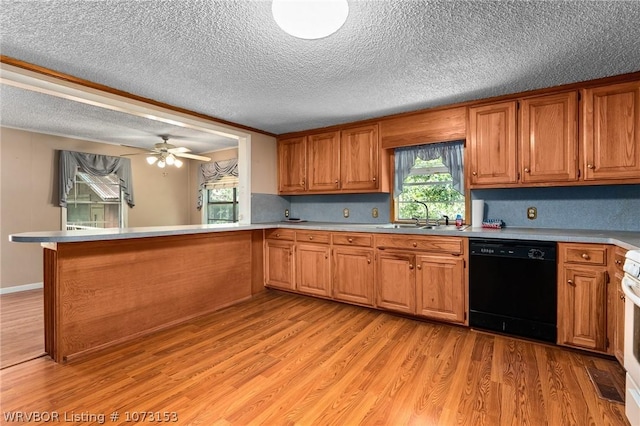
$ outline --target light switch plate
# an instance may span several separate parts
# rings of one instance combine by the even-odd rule
[[[527,218],[531,220],[535,220],[537,217],[537,208],[535,207],[528,207],[527,210]]]

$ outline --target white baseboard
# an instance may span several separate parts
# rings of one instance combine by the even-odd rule
[[[39,283],[35,283],[9,287],[4,288],[0,288],[0,295],[30,290],[43,288],[43,283],[41,282]]]

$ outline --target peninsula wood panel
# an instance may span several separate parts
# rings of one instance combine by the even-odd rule
[[[59,362],[167,327],[251,297],[252,286],[251,263],[251,232],[231,232],[202,235],[176,236],[61,244],[57,244],[57,279],[54,290],[54,359]]]
[[[423,112],[394,118],[380,120],[380,129],[382,148],[386,149],[430,143],[459,140],[466,139],[466,110],[464,106]]]

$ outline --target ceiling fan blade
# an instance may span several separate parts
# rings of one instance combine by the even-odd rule
[[[152,153],[144,152],[140,152],[138,153],[134,153],[122,154],[119,156],[123,157],[127,156],[144,155],[149,155]]]
[[[185,147],[177,147],[169,149],[168,148],[168,152],[171,153],[175,154],[180,153],[184,153],[191,152],[191,150]]]
[[[207,162],[212,160],[208,157],[201,156],[193,154],[181,153],[174,153],[175,157],[180,157],[192,159]]]

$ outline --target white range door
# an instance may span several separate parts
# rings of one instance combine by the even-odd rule
[[[640,250],[632,250],[627,252],[624,267],[625,275],[622,281],[622,289],[625,295],[625,322],[624,345],[624,365],[626,372],[626,392],[625,411],[630,424],[636,426],[640,425]]]

